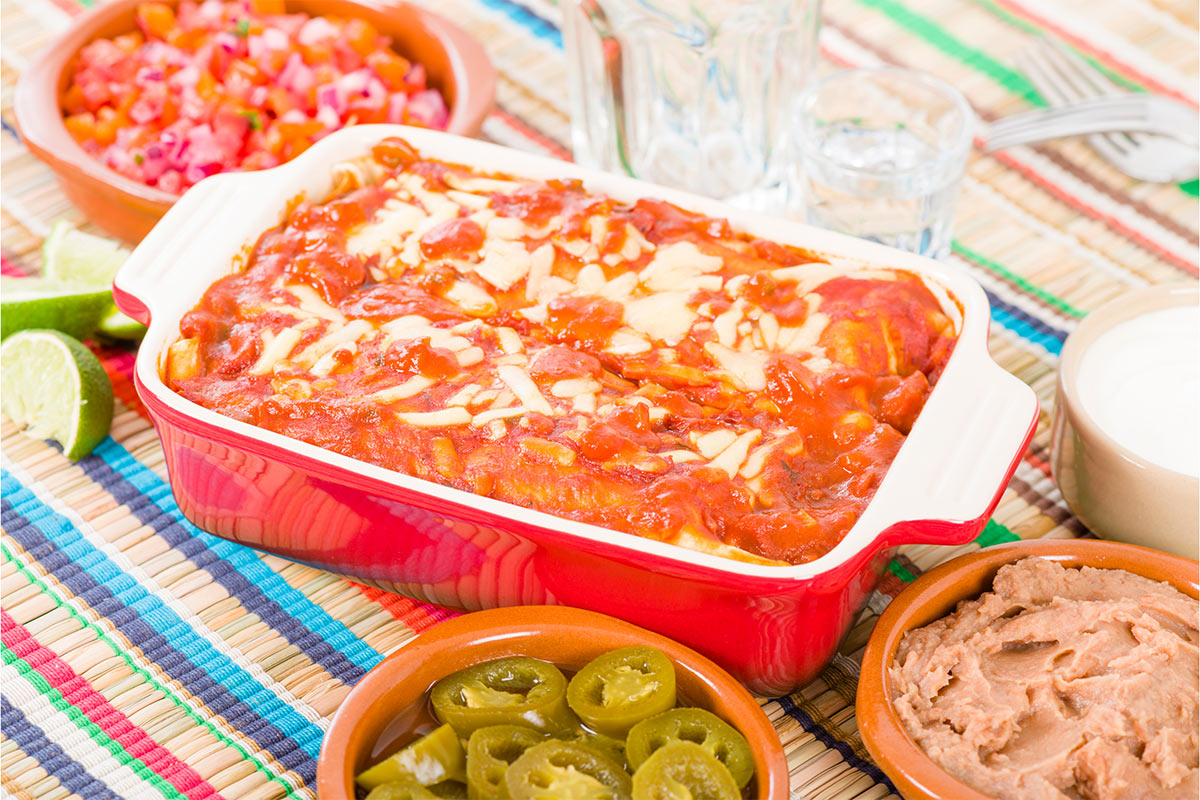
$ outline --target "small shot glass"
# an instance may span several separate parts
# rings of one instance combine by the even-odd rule
[[[945,82],[923,73],[893,66],[840,71],[807,88],[798,101],[797,122],[802,175],[799,180],[808,223],[932,257],[944,258],[950,251],[955,205],[973,135],[974,116],[965,98]]]

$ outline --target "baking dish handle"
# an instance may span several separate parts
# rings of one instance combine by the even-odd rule
[[[896,457],[878,493],[889,498],[884,504],[872,502],[861,521],[885,531],[883,545],[912,544],[960,544],[974,535],[992,513],[1032,438],[1038,420],[1039,404],[1033,389],[1003,369],[987,356],[961,365],[967,368],[952,381],[944,380],[930,396],[910,436]],[[874,511],[880,515],[868,522]]]
[[[211,176],[187,190],[139,244],[118,272],[113,281],[113,295],[117,306],[123,313],[148,326],[157,306],[179,292],[179,287],[169,282],[166,277],[188,248],[203,244],[204,232],[220,217],[229,213],[232,202],[248,176],[240,174]]]

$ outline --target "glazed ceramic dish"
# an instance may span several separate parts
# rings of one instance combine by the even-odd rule
[[[1121,323],[1148,312],[1200,304],[1200,291],[1194,283],[1156,286],[1128,293],[1088,315],[1066,341],[1059,364],[1051,448],[1053,475],[1069,507],[1097,535],[1196,558],[1200,549],[1200,478],[1160,466],[1116,442],[1086,410],[1079,396],[1078,382],[1084,354],[1101,335]]]
[[[529,607],[468,614],[440,624],[423,633],[368,672],[341,704],[324,739],[318,763],[317,793],[324,800],[349,800],[354,797],[354,775],[394,750],[409,731],[403,721],[407,713],[409,720],[433,683],[452,673],[487,660],[521,654],[546,661],[573,672],[600,654],[621,647],[643,645],[660,649],[675,666],[680,704],[707,709],[735,727],[746,737],[754,756],[755,778],[749,789],[756,800],[785,800],[788,796],[788,769],[780,739],[752,696],[716,664],[672,640],[601,614],[562,607]]]
[[[115,0],[99,4],[82,14],[21,73],[14,97],[14,111],[23,140],[32,152],[55,172],[65,194],[91,221],[128,242],[139,242],[178,197],[118,174],[86,153],[65,128],[59,96],[69,79],[69,67],[78,50],[94,39],[119,35],[135,29],[135,10],[144,0]],[[456,26],[441,17],[400,0],[287,0],[286,10],[314,15],[363,18],[392,40],[397,52],[425,66],[430,86],[443,92],[449,107],[448,133],[475,136],[492,106],[496,73],[480,44]]]
[[[1032,433],[1038,407],[1032,390],[996,365],[987,354],[989,308],[983,292],[971,279],[937,262],[794,223],[738,211],[714,201],[471,140],[397,126],[358,126],[333,134],[287,165],[264,172],[213,176],[190,190],[135,252],[115,281],[115,296],[124,312],[152,323],[139,353],[134,380],[162,438],[173,488],[182,511],[198,526],[222,536],[427,601],[467,609],[541,603],[569,605],[610,613],[682,641],[716,660],[757,691],[781,693],[809,681],[828,661],[883,571],[893,547],[908,542],[962,543],[974,537],[986,522]],[[709,216],[724,217],[748,233],[863,263],[912,271],[941,292],[961,328],[957,345],[915,426],[857,524],[837,546],[817,560],[793,567],[744,563],[541,513],[403,475],[224,417],[181,398],[160,379],[163,353],[178,336],[179,321],[212,282],[229,271],[236,255],[279,221],[288,200],[300,193],[322,198],[330,189],[332,164],[360,155],[385,136],[402,136],[427,156],[537,179],[581,179],[586,187],[625,201],[654,196]]]
[[[1200,566],[1196,561],[1132,545],[1090,540],[1046,540],[1005,544],[955,558],[922,575],[889,605],[877,623],[864,653],[856,704],[856,716],[864,744],[904,797],[914,800],[988,800],[985,795],[956,779],[931,760],[905,730],[895,707],[888,672],[904,634],[951,614],[960,602],[974,599],[991,589],[993,578],[1002,566],[1033,556],[1050,559],[1066,567],[1091,567],[1123,570],[1158,581],[1164,581],[1194,599],[1200,590]]]

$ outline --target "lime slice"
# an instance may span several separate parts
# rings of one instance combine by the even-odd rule
[[[43,276],[63,282],[109,288],[116,273],[129,255],[129,251],[111,240],[80,231],[64,220],[57,220],[43,244]]]
[[[34,436],[53,439],[61,444],[67,457],[74,461],[89,453],[107,436],[112,422],[114,401],[112,386],[98,359],[76,339],[54,330],[25,330],[14,334],[0,345],[0,381],[3,390],[0,399],[4,412]]]
[[[17,331],[34,328],[48,328],[61,331],[79,339],[87,338],[112,310],[112,299],[109,287],[84,286],[77,284],[64,284],[50,279],[33,277],[28,278],[4,277],[0,279],[0,340]]]
[[[126,315],[114,307],[109,315],[103,318],[98,325],[96,333],[112,339],[124,341],[139,341],[144,335],[147,329],[144,325]]]

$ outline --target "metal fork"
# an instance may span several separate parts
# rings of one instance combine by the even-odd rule
[[[993,151],[1017,145],[1076,135],[1117,132],[1146,132],[1170,137],[1195,147],[1200,147],[1196,129],[1197,117],[1190,107],[1168,98],[1145,93],[1129,93],[1118,97],[1098,97],[1051,108],[1034,110],[1004,117],[992,123],[987,130],[986,151]]]
[[[1122,172],[1136,179],[1153,182],[1176,182],[1192,180],[1200,174],[1200,155],[1195,144],[1188,144],[1171,137],[1145,133],[1108,133],[1089,136],[1088,141],[1098,154]],[[1123,96],[1130,94],[1093,68],[1076,53],[1061,43],[1042,37],[1018,55],[1018,63],[1038,90],[1051,105],[1057,106],[1085,100],[1089,98]]]

